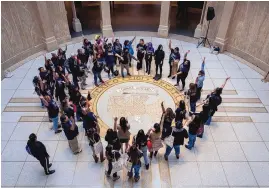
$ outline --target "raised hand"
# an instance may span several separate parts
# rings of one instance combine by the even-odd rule
[[[118,118],[116,117],[115,116],[114,121],[117,122]]]

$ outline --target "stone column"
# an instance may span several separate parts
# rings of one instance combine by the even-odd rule
[[[80,21],[77,17],[75,5],[73,0],[71,3],[72,10],[73,16],[73,18],[72,23],[74,31],[77,32],[81,32],[82,30],[81,22]]]
[[[194,37],[196,38],[200,38],[202,35],[202,29],[204,18],[204,17],[206,14],[207,1],[204,1],[204,3],[201,16],[200,21],[195,30]]]
[[[220,47],[220,51],[223,52],[227,43],[228,39],[228,31],[229,27],[233,12],[235,3],[234,1],[226,1],[224,5],[224,7],[220,22],[219,27],[214,44]]]
[[[169,18],[170,16],[170,9],[171,9],[170,5],[170,1],[163,1],[162,0],[161,5],[160,22],[158,30],[158,35],[162,37],[168,37],[170,24]]]
[[[101,7],[100,5],[101,11],[101,28],[103,36],[110,37],[114,36],[113,35],[113,31],[111,23],[110,5],[109,1],[101,1]]]
[[[51,22],[48,12],[49,12],[47,6],[46,1],[37,1],[37,6],[39,13],[42,26],[42,27],[44,34],[44,41],[46,45],[46,49],[49,51],[51,51],[57,49],[58,47],[57,41],[54,35],[54,33]]]

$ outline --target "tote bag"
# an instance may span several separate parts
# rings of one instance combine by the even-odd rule
[[[93,144],[94,150],[96,155],[102,152],[103,150],[103,146],[101,140],[99,140],[99,141]]]
[[[178,61],[173,61],[172,66],[172,75],[173,75],[177,74],[178,68]]]
[[[164,139],[164,143],[170,147],[172,148],[173,146],[174,141],[174,137],[172,136],[173,130],[171,134],[172,135],[170,135]]]
[[[119,171],[123,169],[123,166],[122,159],[120,158],[117,160],[116,161],[115,154],[114,152],[114,162],[112,162],[112,174]]]

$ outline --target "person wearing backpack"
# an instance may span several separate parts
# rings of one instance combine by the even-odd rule
[[[68,141],[69,146],[72,151],[75,155],[80,153],[82,150],[79,145],[77,137],[79,134],[78,130],[78,126],[75,123],[74,118],[71,117],[70,119],[65,115],[63,114],[60,118],[64,132]]]
[[[49,169],[52,165],[53,164],[49,163],[49,154],[48,154],[45,146],[42,142],[38,141],[37,140],[37,136],[33,133],[29,135],[29,139],[26,146],[26,150],[28,153],[28,154],[33,156],[34,157],[39,161],[41,165],[44,169],[46,175],[49,175],[55,173],[55,170],[51,170]]]
[[[216,88],[210,95],[208,95],[206,100],[205,103],[208,103],[210,110],[210,115],[208,119],[205,124],[208,125],[210,125],[212,118],[215,113],[218,109],[217,107],[222,103],[222,98],[221,96],[223,89],[225,86],[227,82],[230,78],[229,76],[228,79],[227,77],[224,83],[221,87]]]
[[[89,141],[89,145],[91,148],[93,153],[93,157],[95,161],[95,163],[98,163],[99,158],[98,157],[95,152],[94,145],[95,144],[99,142],[100,140],[101,139],[99,134],[98,133],[96,128],[92,128],[88,129],[86,133],[87,133],[87,136]],[[100,162],[102,163],[105,159],[103,151],[103,147],[100,153]]]
[[[109,170],[105,171],[105,175],[108,177],[110,177],[112,170],[113,167],[112,162],[118,161],[120,159],[121,155],[118,150],[113,150],[113,149],[112,145],[108,145],[106,148],[106,153],[105,151],[106,157],[106,158],[108,161],[108,169]],[[116,172],[114,173],[113,174],[113,181],[115,181],[119,179],[121,177],[117,175],[117,172]]]
[[[171,133],[170,133],[174,138],[173,147],[166,145],[166,150],[164,156],[165,160],[168,160],[168,156],[169,156],[173,148],[174,148],[175,152],[176,158],[179,159],[180,149],[180,145],[184,145],[184,138],[188,138],[188,134],[186,130],[185,128],[184,130],[182,123],[179,121],[177,121],[175,128],[174,126]]]
[[[134,172],[134,179],[136,183],[140,178],[139,171],[141,167],[141,163],[140,159],[143,155],[143,154],[138,148],[136,144],[137,143],[133,143],[131,147],[129,149],[127,153],[129,158],[128,159],[127,161],[131,163],[132,163],[132,165],[131,169],[128,173],[129,178],[132,178],[133,176],[133,170]]]
[[[56,102],[52,99],[51,98],[50,96],[40,96],[40,98],[48,110],[49,117],[52,119],[53,124],[53,128],[55,132],[55,134],[57,134],[63,131],[58,128],[59,114],[59,108]]]

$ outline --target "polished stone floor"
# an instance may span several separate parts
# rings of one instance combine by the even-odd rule
[[[203,57],[206,57],[206,79],[204,83],[204,92],[202,96],[204,98],[209,91],[221,85],[227,76],[231,76],[223,93],[223,102],[211,126],[205,126],[205,134],[202,139],[198,139],[194,148],[190,151],[181,146],[180,160],[176,160],[173,151],[169,157],[169,163],[163,160],[163,149],[161,149],[159,156],[151,161],[150,170],[146,171],[143,166],[141,170],[141,180],[137,183],[127,180],[126,170],[120,173],[121,178],[115,184],[104,176],[105,165],[94,163],[91,150],[83,133],[80,134],[79,139],[83,149],[82,153],[74,156],[70,151],[64,134],[55,135],[50,129],[51,123],[47,122],[45,109],[40,108],[39,100],[33,90],[32,79],[38,73],[37,68],[44,65],[44,57],[40,56],[30,61],[25,61],[23,65],[12,72],[13,76],[1,81],[1,145],[2,187],[118,187],[190,187],[194,188],[201,187],[269,187],[269,84],[261,81],[263,76],[242,62],[225,54],[211,55],[208,48],[196,48],[195,44],[172,39],[172,47],[179,47],[182,56],[187,50],[191,50],[188,58],[191,62],[191,70],[187,79],[187,84],[194,81],[199,70]],[[166,105],[174,108],[173,97],[167,90],[161,89],[156,85],[142,81],[143,83],[123,82],[111,87],[100,87],[101,94],[96,107],[99,117],[110,127],[111,121],[105,119],[105,113],[111,113],[108,117],[114,116],[108,107],[109,101],[118,97],[117,91],[121,92],[127,88],[129,92],[133,92],[138,87],[149,89],[153,93],[158,90],[161,99],[166,98]],[[50,176],[45,176],[42,168],[37,161],[26,153],[25,148],[28,137],[31,132],[37,133],[38,139],[45,144],[49,152],[56,173]],[[173,85],[176,81],[167,78],[169,69],[168,64],[169,49],[167,39],[152,37],[137,36],[134,45],[138,43],[140,38],[144,38],[145,42],[152,42],[155,47],[162,44],[166,53],[162,81]],[[136,132],[139,125],[146,130],[150,125],[141,125],[149,122],[140,117],[141,112],[137,112],[132,119],[131,126],[135,125],[131,133]],[[81,47],[81,43],[68,44],[67,56]],[[91,75],[87,79],[88,85],[87,90],[96,91],[93,84],[93,79]],[[155,95],[144,100],[154,105],[159,99]],[[131,68],[131,74],[138,77],[142,77],[146,74]],[[132,39],[132,35],[120,37],[121,43],[126,39]],[[104,80],[109,83],[107,74],[103,73]],[[79,122],[80,131],[84,131]],[[131,100],[137,99],[133,95]],[[51,57],[49,52],[46,57]],[[82,91],[85,96],[87,91]],[[154,71],[154,61],[152,67]]]

